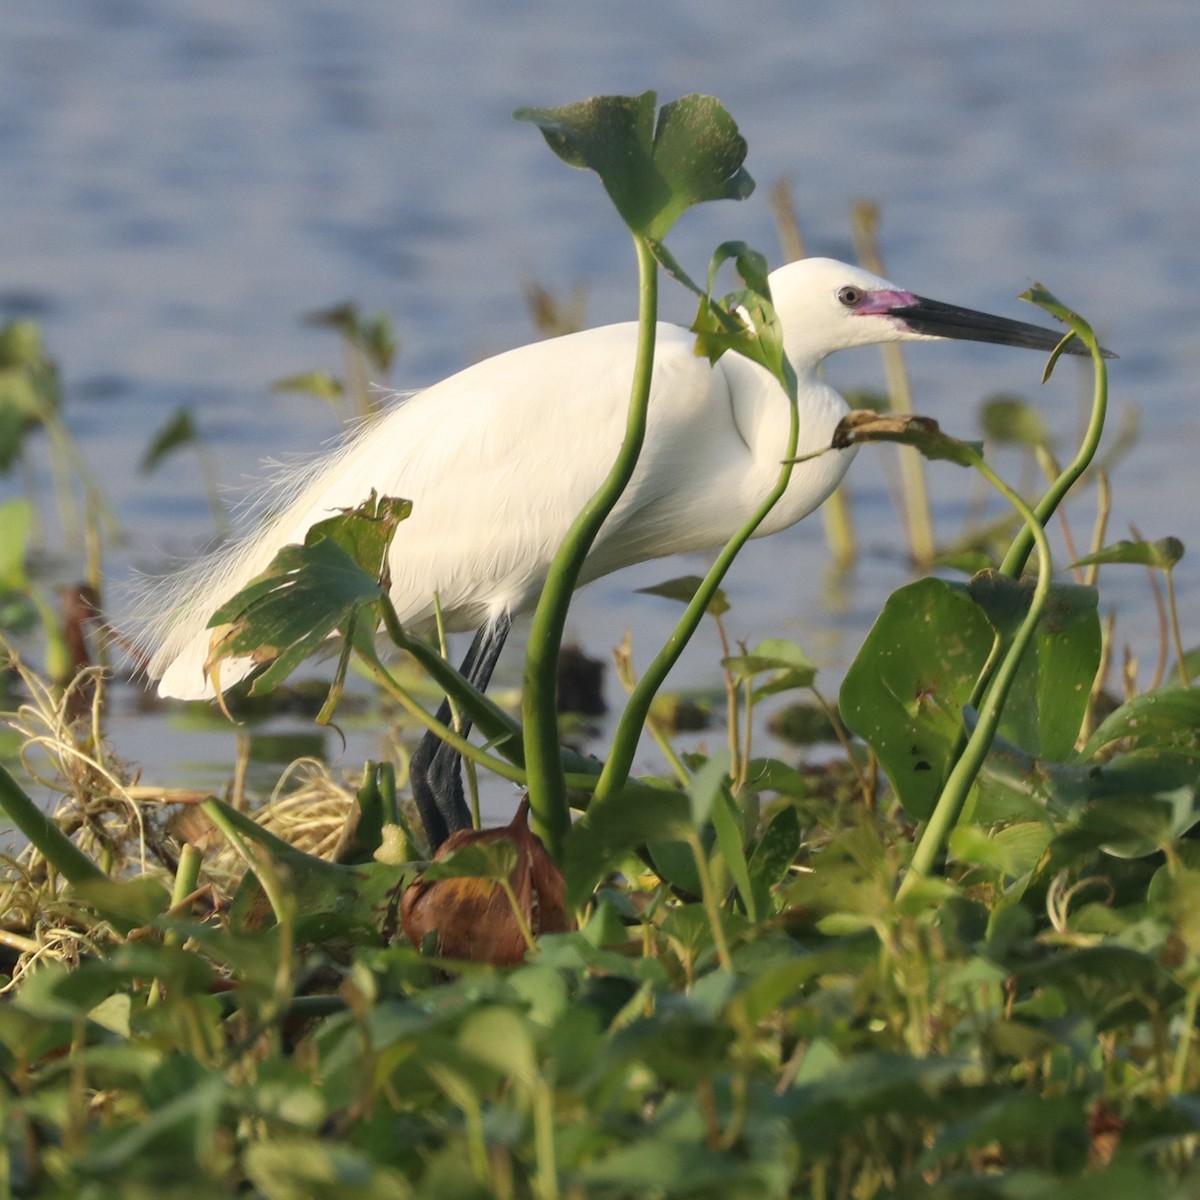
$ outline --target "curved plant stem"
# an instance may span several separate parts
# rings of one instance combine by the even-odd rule
[[[520,765],[524,761],[521,749],[521,727],[511,716],[483,693],[472,687],[446,658],[421,638],[410,636],[403,627],[388,596],[384,595],[380,602],[382,620],[388,635],[396,646],[412,656],[426,672],[460,707],[484,736]],[[363,655],[373,671],[379,671],[391,678],[381,664]]]
[[[1090,326],[1076,315],[1055,302],[1042,302],[1041,306],[1066,321],[1089,349],[1096,369],[1091,416],[1079,449],[1071,462],[1052,483],[1033,509],[1037,529],[1042,531],[1069,490],[1091,463],[1097,451],[1107,412],[1107,372],[1102,351]],[[1000,574],[1015,579],[1020,577],[1037,536],[1032,525],[1027,522],[1016,535],[999,569]],[[977,709],[993,678],[1000,644],[999,638],[976,682],[967,705]],[[966,734],[962,732],[949,758],[952,774],[966,744]],[[1046,378],[1055,363],[1053,358],[1046,372]]]
[[[708,605],[736,556],[785,492],[794,469],[799,427],[794,375],[789,370],[787,390],[791,408],[789,434],[776,484],[753,515],[724,546],[666,642],[634,687],[618,724],[611,750],[594,793],[593,804],[599,803],[624,787],[629,776],[640,735],[655,695],[707,612]]]
[[[558,660],[570,599],[591,546],[633,475],[644,440],[656,338],[658,267],[646,240],[635,235],[640,285],[638,344],[625,437],[620,452],[603,484],[576,518],[555,557],[533,619],[526,656],[523,695],[524,750],[533,828],[556,860],[570,822],[559,737],[556,697]]]
[[[358,650],[364,665],[380,686],[426,729],[435,733],[466,760],[520,786],[527,786],[527,773],[521,762],[489,754],[486,748],[475,745],[457,731],[444,724],[395,680],[377,656],[360,646]],[[495,744],[506,753],[520,749],[519,730],[511,718],[469,685],[455,669],[426,645],[432,662],[439,662],[448,674],[437,680],[463,702],[463,708],[474,716],[475,708],[464,696],[481,702],[479,713],[491,715],[499,727]],[[601,764],[596,760],[568,751],[563,753],[564,787],[590,794],[598,784]],[[661,793],[661,789],[635,780],[628,782],[627,787],[642,794],[647,802],[653,802]],[[486,720],[475,720],[481,731],[488,733],[490,723]],[[516,735],[509,737],[510,728],[516,730]]]
[[[1051,485],[1033,510],[1038,527],[1044,527],[1070,489],[1091,463],[1098,448],[1106,417],[1108,392],[1107,369],[1095,336],[1090,327],[1073,313],[1043,305],[1066,319],[1077,336],[1081,338],[1091,353],[1095,367],[1093,398],[1090,419],[1079,449],[1074,458]],[[1000,567],[1000,573],[1016,579],[1020,576],[1034,544],[1035,536],[1032,525],[1026,524],[1017,534]]]
[[[456,729],[442,723],[418,701],[396,682],[378,659],[362,654],[363,661],[380,686],[410,714],[416,718],[425,728],[433,732],[461,756],[512,782],[523,785],[527,779],[525,771],[473,744]]]
[[[975,466],[1009,501],[1021,513],[1038,552],[1038,578],[1028,612],[999,663],[979,710],[979,719],[949,775],[917,845],[909,870],[898,891],[898,898],[902,897],[922,878],[929,874],[942,852],[991,745],[1003,711],[1004,703],[1016,677],[1023,655],[1034,635],[1048,596],[1052,574],[1050,551],[1040,517],[979,458]]]

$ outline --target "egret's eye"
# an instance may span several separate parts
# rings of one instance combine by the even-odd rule
[[[841,304],[849,308],[855,307],[862,301],[864,294],[861,289],[851,285],[847,285],[839,289],[837,293],[837,298]]]

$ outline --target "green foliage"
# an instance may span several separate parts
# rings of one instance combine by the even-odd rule
[[[703,585],[703,580],[700,576],[690,575],[675,578],[656,585],[638,589],[640,593],[671,599],[687,604],[692,601]],[[728,599],[724,592],[718,588],[713,593],[707,605],[708,614],[718,618],[728,611],[730,607]]]
[[[196,443],[197,433],[190,410],[182,408],[170,417],[152,438],[143,455],[140,465],[140,470],[145,473],[151,472],[177,449]]]
[[[879,1194],[1036,1195],[1138,1184],[1140,1196],[1195,1182],[1191,1161],[1200,1057],[1180,1022],[1194,1007],[1200,975],[1200,870],[1109,858],[1081,840],[1047,854],[981,853],[987,842],[1043,824],[1019,821],[998,832],[965,825],[981,843],[935,890],[897,907],[893,899],[902,829],[885,815],[785,796],[747,859],[759,920],[738,915],[735,887],[723,903],[718,933],[703,898],[669,900],[645,869],[603,896],[608,920],[542,940],[537,954],[515,969],[454,966],[440,979],[416,951],[344,925],[322,929],[345,906],[334,891],[297,894],[310,926],[290,960],[270,932],[163,917],[164,894],[142,888],[124,907],[143,924],[76,968],[41,967],[0,1012],[0,1061],[8,1081],[9,1174],[13,1195],[392,1196],[564,1194],[809,1197],[840,1176]],[[666,831],[682,838],[721,803],[717,763]],[[724,852],[715,842],[704,851],[705,874],[717,881]],[[275,1014],[265,1005],[283,965],[286,1002]],[[1026,873],[1022,896],[1013,896],[1011,871]],[[272,849],[276,867],[296,851]]]
[[[40,328],[32,321],[19,321],[0,328],[0,471],[7,472],[22,453],[24,440],[28,433],[54,420],[59,409],[60,399],[57,367],[44,351]]]
[[[0,1011],[0,1179],[12,1196],[513,1197],[1159,1197],[1192,1194],[1200,1182],[1200,850],[1200,701],[1186,684],[1129,695],[1101,720],[1094,710],[1104,657],[1095,588],[1054,581],[1043,528],[1094,452],[1105,397],[1102,353],[1082,320],[1040,290],[1035,297],[1093,349],[1098,373],[1092,427],[1078,456],[1032,507],[995,478],[978,448],[917,417],[857,413],[845,438],[897,441],[981,473],[1009,500],[1023,525],[1001,563],[963,584],[923,578],[891,596],[844,681],[840,722],[815,691],[816,664],[782,638],[730,648],[720,578],[754,525],[724,549],[712,572],[646,589],[686,607],[670,646],[634,686],[609,765],[559,757],[556,771],[584,813],[560,831],[566,898],[580,929],[546,936],[513,968],[436,959],[399,932],[408,883],[510,886],[519,863],[511,841],[473,842],[431,864],[417,861],[389,765],[369,765],[335,863],[301,850],[231,803],[201,801],[199,831],[152,830],[169,872],[143,864],[111,873],[79,846],[104,846],[95,778],[71,777],[73,811],[54,821],[0,768],[0,805],[35,848],[6,883],[5,960],[22,973]],[[744,353],[788,380],[761,259],[739,243],[719,248],[702,293],[656,240],[690,203],[745,193],[744,144],[716,102],[690,97],[658,112],[651,93],[527,113],[566,160],[597,170],[639,242],[644,284],[658,263],[700,295],[697,336],[705,354]],[[344,647],[326,720],[352,652],[409,711],[424,711],[376,657],[379,624],[472,714],[490,744],[463,753],[520,783],[528,779],[519,727],[400,627],[386,598],[388,549],[407,502],[377,498],[320,524],[216,615],[214,658],[252,656],[264,691],[339,633]],[[730,749],[685,756],[658,733],[674,779],[633,779],[629,765],[664,670],[706,615],[721,632]],[[813,693],[845,750],[843,760],[803,763],[752,756],[740,723],[748,709],[798,691]],[[378,366],[391,363],[391,332],[345,305],[318,318]],[[1165,539],[1099,548],[1081,563],[1138,562],[1170,575],[1183,546]],[[17,503],[0,542],[0,585],[25,589],[28,507]],[[988,438],[1044,446],[1044,432],[1023,408],[990,414]],[[0,366],[42,361],[33,331],[0,331]],[[715,301],[716,272],[732,259],[747,288]],[[147,452],[152,462],[192,435],[177,419]],[[1036,545],[1037,582],[1018,578]],[[215,842],[240,868],[214,868]]]
[[[360,609],[379,602],[385,593],[386,554],[397,525],[411,513],[411,502],[387,497],[379,498],[374,494],[358,508],[314,524],[306,535],[304,545],[285,545],[265,572],[212,614],[209,626],[218,629],[206,669],[218,673],[221,659],[245,655],[266,666],[252,686],[252,695],[264,692],[279,684],[301,663],[314,654],[332,633],[342,632],[346,648],[338,687],[349,648],[353,643]]]
[[[25,499],[13,499],[0,504],[0,594],[25,591],[29,585],[27,563],[33,515],[32,505]]]
[[[294,392],[314,397],[341,412],[344,421],[373,414],[379,406],[378,384],[386,379],[400,348],[390,316],[381,312],[362,314],[356,305],[347,303],[309,314],[305,319],[306,324],[335,331],[341,339],[345,366],[345,378],[338,378],[323,370],[304,371],[275,381],[271,389],[278,392]]]
[[[872,746],[907,812],[919,819],[929,816],[941,791],[961,726],[961,712],[970,699],[977,676],[990,652],[995,637],[984,613],[960,590],[933,578],[918,581],[892,594],[846,676],[841,692],[841,710],[848,727]]]
[[[1175,537],[1166,537],[1155,542],[1123,540],[1079,559],[1074,565],[1079,566],[1091,564],[1121,563],[1147,565],[1169,572],[1184,556],[1184,545]]]

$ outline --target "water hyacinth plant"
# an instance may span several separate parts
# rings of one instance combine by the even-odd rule
[[[464,681],[435,648],[405,629],[388,599],[387,549],[410,515],[405,497],[382,497],[325,521],[215,615],[214,672],[224,656],[258,656],[265,692],[338,632],[342,650],[320,719],[334,718],[354,659],[391,699],[477,764],[527,788],[536,840],[523,823],[462,837],[429,862],[388,763],[365,770],[337,848],[317,856],[266,829],[238,805],[193,795],[184,832],[167,830],[89,732],[61,728],[60,772],[76,781],[55,820],[0,766],[0,805],[31,843],[8,869],[3,938],[14,983],[0,1013],[5,1132],[0,1174],[12,1195],[710,1197],[1178,1195],[1194,1189],[1200,1059],[1193,1036],[1200,997],[1200,857],[1189,834],[1198,820],[1200,706],[1177,617],[1172,683],[1104,701],[1106,645],[1094,585],[1057,579],[1046,529],[1096,454],[1108,401],[1105,359],[1088,324],[1040,287],[1028,295],[1089,351],[1095,379],[1091,423],[1077,455],[1032,502],[999,478],[978,447],[908,413],[851,413],[835,444],[889,441],[976,472],[1012,506],[1019,527],[993,566],[967,579],[918,578],[890,597],[845,679],[830,725],[845,744],[838,763],[821,767],[754,755],[738,713],[777,696],[810,693],[819,671],[799,647],[778,638],[724,656],[731,737],[722,753],[684,753],[655,725],[668,768],[664,778],[633,775],[633,752],[670,665],[705,617],[728,618],[721,578],[797,467],[795,419],[775,488],[704,575],[658,589],[685,608],[672,637],[637,679],[603,763],[561,748],[553,674],[571,593],[589,544],[633,469],[646,416],[660,269],[697,295],[696,339],[703,354],[743,354],[774,373],[783,396],[796,399],[760,256],[738,243],[719,248],[704,288],[693,283],[662,242],[687,206],[748,191],[737,127],[716,101],[692,96],[660,109],[649,94],[522,112],[566,162],[596,171],[633,236],[640,280],[639,358],[622,457],[561,548],[534,621],[520,719]],[[482,746],[436,721],[375,643],[380,626],[474,721]],[[1183,546],[1167,540],[1091,547],[1079,564],[1142,563],[1169,576]],[[122,838],[95,804],[111,786],[147,826]],[[714,297],[718,270],[732,263],[746,286]],[[44,948],[66,930],[78,949],[52,964]]]

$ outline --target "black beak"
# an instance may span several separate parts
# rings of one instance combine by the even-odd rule
[[[1049,352],[1056,348],[1066,333],[957,306],[921,297],[915,297],[915,303],[889,308],[889,315],[901,320],[908,329],[918,334],[1027,348]],[[1089,352],[1081,340],[1073,337],[1064,349],[1064,353],[1086,356]],[[1116,358],[1113,353],[1102,349],[1103,358]]]

